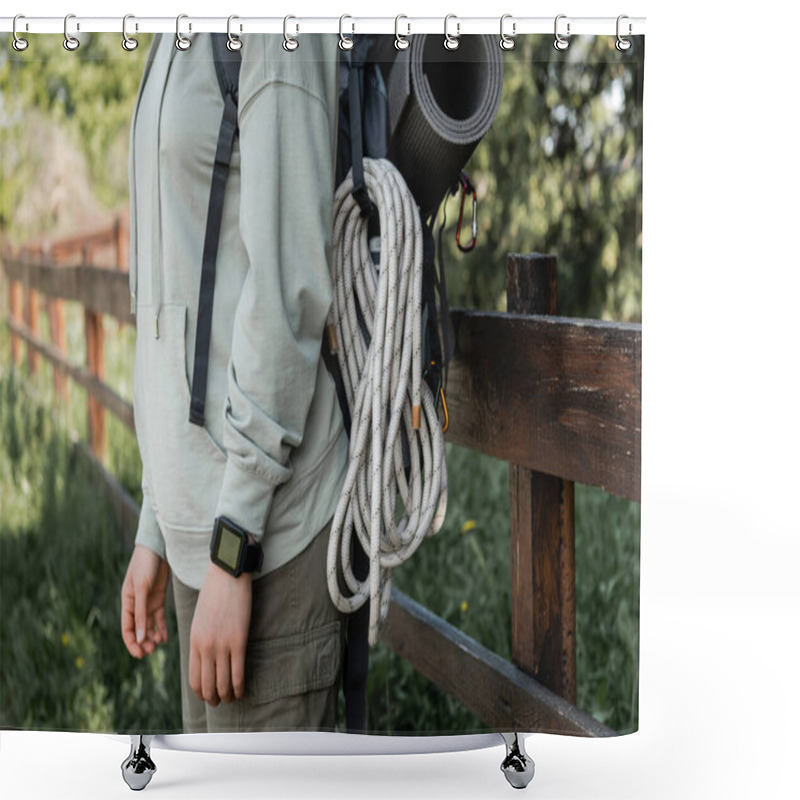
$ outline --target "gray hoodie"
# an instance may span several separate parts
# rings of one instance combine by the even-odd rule
[[[217,268],[207,387],[205,428],[189,423],[189,413],[201,264],[211,176],[223,103],[214,67],[209,34],[199,33],[187,51],[177,51],[172,35],[156,35],[144,73],[131,128],[130,172],[131,246],[130,283],[137,330],[134,382],[134,413],[143,466],[143,502],[136,542],[167,558],[179,580],[199,590],[207,568],[214,517],[225,514],[257,537],[264,552],[263,574],[284,564],[302,550],[333,516],[347,472],[348,443],[332,380],[320,356],[320,344],[332,297],[330,267],[338,98],[337,36],[304,35],[296,52],[284,51],[281,36],[250,34],[243,39],[239,97],[239,131],[225,195]]]

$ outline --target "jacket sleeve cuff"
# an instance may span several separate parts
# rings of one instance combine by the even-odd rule
[[[164,539],[159,526],[153,509],[148,494],[144,491],[142,505],[139,517],[137,531],[135,539],[135,544],[144,546],[150,549],[163,559],[166,560],[166,549]]]
[[[259,474],[241,466],[229,455],[224,474],[222,486],[218,500],[216,511],[216,517],[225,516],[249,532],[259,541],[263,538],[267,519],[276,487]]]

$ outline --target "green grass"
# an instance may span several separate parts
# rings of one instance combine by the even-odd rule
[[[120,636],[120,590],[129,554],[115,528],[111,512],[95,490],[84,465],[59,419],[32,397],[22,375],[4,365],[0,370],[0,492],[3,496],[0,524],[0,726],[33,729],[91,731],[181,730],[177,635],[153,657],[140,662],[128,656]],[[169,631],[177,631],[172,617]]]
[[[179,658],[174,617],[169,617],[170,643],[155,657],[139,662],[129,657],[119,634],[119,593],[129,554],[116,533],[109,512],[76,459],[67,431],[86,437],[86,392],[72,385],[68,409],[54,402],[51,369],[43,359],[38,376],[9,368],[7,355],[0,368],[0,673],[0,726],[73,730],[176,730],[180,728]],[[447,443],[449,491],[446,524],[393,576],[397,587],[502,657],[509,658],[511,621],[508,464]],[[638,723],[638,656],[639,506],[588,487],[576,486],[576,520],[578,705],[620,733],[636,730]],[[371,652],[368,688],[368,730],[398,733],[487,730],[486,725],[381,644]],[[141,465],[134,435],[107,413],[108,467],[139,502]],[[114,322],[106,337],[106,379],[121,395],[130,398],[133,344],[132,328],[117,332]],[[82,324],[78,309],[68,310],[69,352],[80,354]],[[10,353],[5,325],[0,324],[0,354]]]
[[[510,537],[509,532],[509,464],[447,443],[446,452],[449,480],[448,508],[445,524],[437,535],[425,541],[412,559],[394,572],[394,585],[498,655],[511,659]],[[639,505],[610,496],[593,487],[576,486],[576,557],[578,706],[615,730],[628,733],[638,728],[638,655]],[[487,731],[483,723],[382,644],[371,653],[368,698],[370,729],[403,732]]]

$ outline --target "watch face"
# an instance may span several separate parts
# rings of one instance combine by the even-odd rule
[[[232,531],[223,524],[220,524],[217,545],[216,558],[232,570],[235,570],[238,564],[240,548],[242,540],[240,536]]]

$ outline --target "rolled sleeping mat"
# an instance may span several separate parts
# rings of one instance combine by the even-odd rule
[[[459,177],[459,173],[495,119],[501,98],[503,82],[502,54],[494,37],[487,35],[462,35],[458,50],[448,51],[443,46],[441,36],[420,34],[412,37],[412,46],[397,54],[387,80],[390,143],[388,157],[397,166],[417,201],[423,220],[435,211]]]

